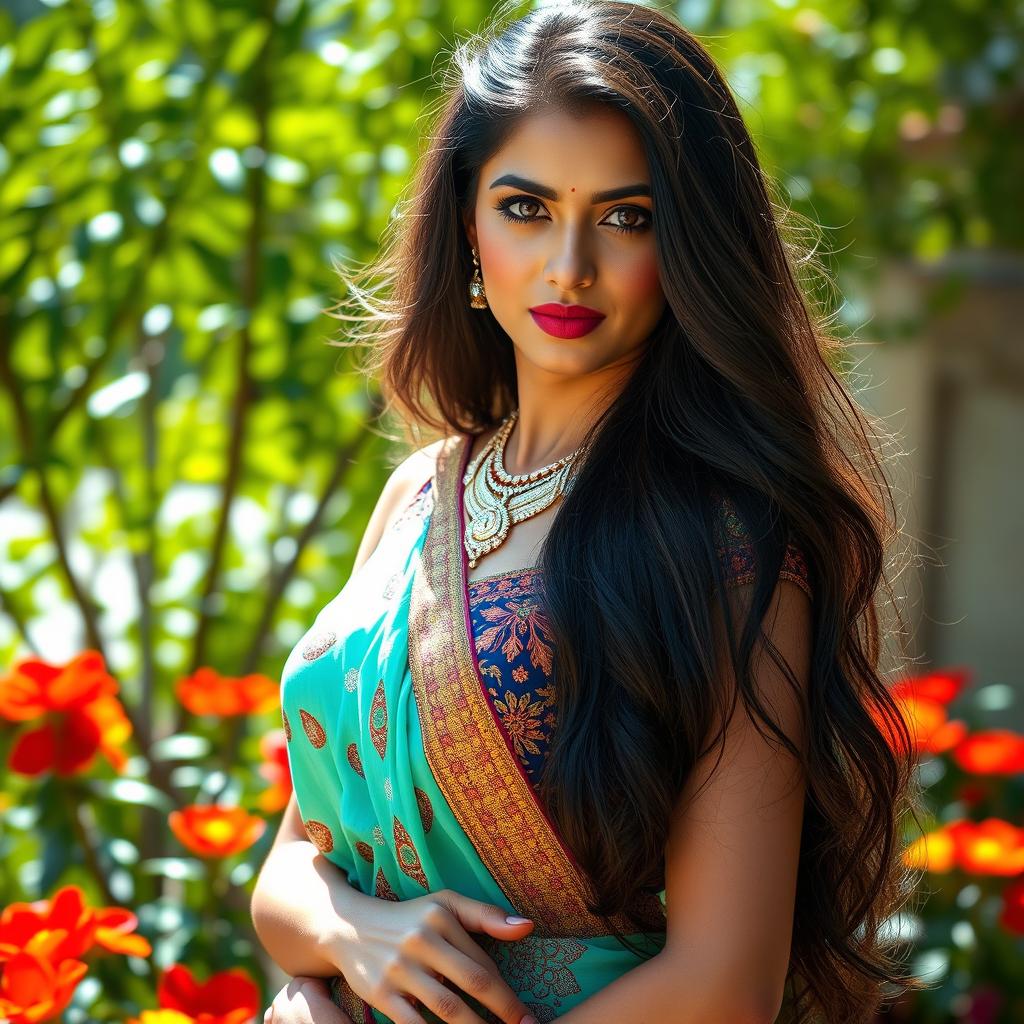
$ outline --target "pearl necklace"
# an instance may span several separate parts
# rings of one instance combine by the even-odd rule
[[[504,468],[504,448],[520,412],[516,408],[508,415],[494,435],[468,467],[463,478],[465,507],[467,518],[464,534],[464,543],[470,567],[475,567],[480,557],[497,547],[505,540],[512,526],[544,510],[572,487],[569,472],[579,449],[553,463],[527,474],[510,475]]]

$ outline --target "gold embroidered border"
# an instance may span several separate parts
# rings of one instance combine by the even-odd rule
[[[490,709],[475,663],[465,625],[466,607],[462,555],[461,481],[472,438],[460,434],[448,438],[439,453],[434,480],[435,500],[413,584],[409,617],[409,660],[426,756],[433,774],[458,821],[517,913],[536,921],[534,935],[597,936],[611,934],[604,920],[586,910],[584,880],[548,821]],[[628,935],[633,931],[624,916],[613,923]]]

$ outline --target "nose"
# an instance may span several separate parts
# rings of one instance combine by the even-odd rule
[[[548,262],[546,269],[547,281],[565,294],[579,288],[591,286],[595,275],[595,268],[581,231],[577,230],[568,230],[557,244],[557,251]]]

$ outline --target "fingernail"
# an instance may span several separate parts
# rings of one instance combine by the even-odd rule
[[[529,1015],[523,1018],[520,1024],[538,1024],[538,1021],[533,1016]]]
[[[517,916],[507,916],[505,920],[509,925],[519,925],[527,923],[531,923],[530,919]],[[533,1024],[538,1024],[535,1020],[530,1023]],[[523,1024],[527,1024],[525,1018]]]

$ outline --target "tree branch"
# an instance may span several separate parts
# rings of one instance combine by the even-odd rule
[[[246,427],[254,390],[249,362],[252,346],[251,319],[249,315],[240,329],[236,364],[238,384],[232,409],[230,438],[224,487],[207,571],[200,600],[200,615],[194,639],[189,673],[194,673],[204,662],[211,619],[211,602],[219,582],[228,531],[231,508],[240,477]],[[262,253],[266,218],[266,173],[263,164],[251,169],[245,183],[251,214],[242,269],[241,304],[250,314],[259,304],[263,279]],[[270,53],[274,32],[266,35],[260,54],[253,60],[253,109],[257,132],[256,147],[265,153],[270,152],[269,119],[271,103],[270,76],[271,70]],[[184,709],[180,709],[177,729],[182,729],[185,720]]]

